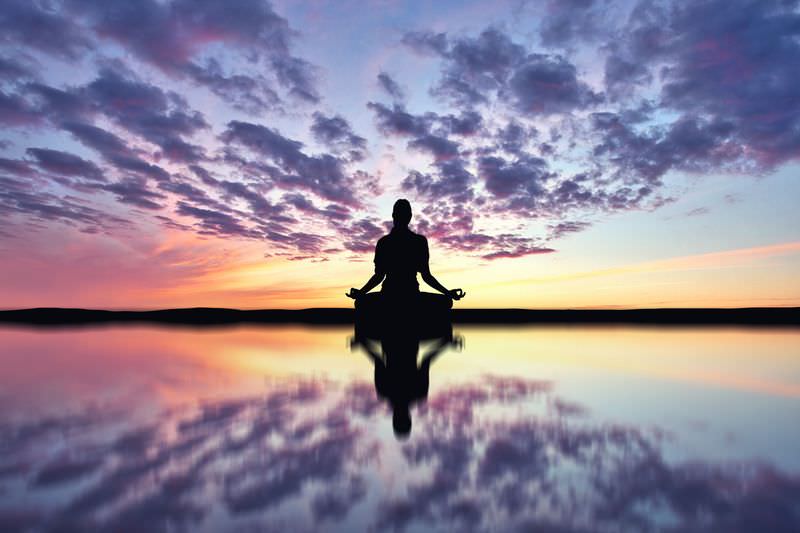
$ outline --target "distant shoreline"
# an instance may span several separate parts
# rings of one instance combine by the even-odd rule
[[[453,309],[451,317],[454,324],[495,325],[554,324],[631,324],[661,326],[680,325],[724,325],[800,327],[800,307],[783,308],[693,308],[635,309],[565,309],[543,310],[515,309]],[[59,308],[36,308],[0,311],[0,324],[11,324],[50,327],[99,324],[134,323],[199,326],[217,326],[239,324],[345,325],[354,323],[354,310],[349,308],[317,308],[298,310],[243,310],[219,308],[195,308],[142,311],[117,311]]]

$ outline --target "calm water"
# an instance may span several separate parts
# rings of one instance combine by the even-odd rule
[[[0,531],[50,530],[83,531],[406,531],[800,531],[800,332],[795,330],[598,328],[459,328],[453,343],[421,342],[419,359],[439,349],[428,370],[396,364],[383,368],[361,345],[350,346],[350,328],[252,327],[204,330],[116,327],[67,330],[0,329]],[[407,437],[396,436],[389,399],[424,397],[408,410],[413,424]],[[395,349],[377,344],[370,348],[379,358]]]

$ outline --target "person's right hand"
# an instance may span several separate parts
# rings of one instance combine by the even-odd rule
[[[362,294],[360,290],[355,288],[350,288],[349,292],[345,294],[347,295],[346,296],[350,298],[355,299],[359,298]]]
[[[457,288],[449,291],[449,296],[454,300],[459,300],[463,298],[466,294],[461,288]]]

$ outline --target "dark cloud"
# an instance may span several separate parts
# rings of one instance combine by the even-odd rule
[[[91,100],[74,91],[55,88],[41,83],[30,83],[25,86],[25,90],[38,112],[50,119],[54,123],[58,123],[64,120],[87,120],[95,111]]]
[[[499,157],[485,157],[480,160],[480,176],[484,181],[486,189],[496,197],[520,196],[533,202],[545,192],[545,182],[553,177],[545,160],[538,158],[529,158],[523,161],[508,161]]]
[[[4,158],[0,158],[0,172],[7,173],[20,177],[29,177],[35,174],[34,170],[27,161],[10,159]]]
[[[447,198],[461,203],[465,203],[471,200],[473,196],[472,186],[476,178],[465,168],[461,160],[454,159],[447,161],[442,161],[436,165],[437,175],[424,174],[414,170],[402,181],[402,189],[407,190],[413,190],[418,196],[423,197],[432,202],[437,202]]]
[[[8,81],[15,82],[27,78],[34,78],[35,76],[34,70],[27,64],[10,57],[0,56],[0,81]]]
[[[542,44],[549,47],[568,46],[578,42],[591,41],[598,37],[601,33],[607,21],[602,20],[602,8],[608,9],[608,3],[601,0],[549,0],[546,5],[539,29],[539,33]]]
[[[285,137],[276,130],[259,125],[240,121],[231,121],[221,138],[226,143],[239,145],[248,148],[254,153],[277,164],[279,168],[271,170],[270,177],[273,181],[287,188],[296,187],[310,191],[325,199],[347,205],[355,205],[359,203],[355,195],[353,179],[346,174],[342,160],[329,154],[310,156],[302,152],[303,144],[299,142]]]
[[[590,223],[582,221],[563,221],[555,224],[548,225],[549,238],[557,240],[569,234],[583,231],[592,225]]]
[[[238,236],[246,238],[259,238],[259,234],[244,226],[234,217],[225,213],[210,209],[202,208],[180,201],[177,205],[176,213],[198,220],[200,233],[206,234],[224,236]]]
[[[438,55],[443,61],[441,78],[431,90],[434,94],[449,100],[458,105],[467,107],[488,102],[490,95],[504,92],[509,79],[518,65],[524,60],[526,53],[525,48],[514,42],[501,30],[489,27],[474,38],[468,37],[448,39],[446,35],[420,32],[409,33],[404,36],[403,43],[416,51]]]
[[[134,152],[130,150],[127,144],[121,139],[112,133],[90,124],[78,122],[65,122],[62,126],[63,129],[69,132],[79,141],[83,144],[95,150],[105,157],[118,156],[133,156]]]
[[[212,198],[208,192],[192,184],[189,180],[182,177],[174,177],[167,181],[163,181],[158,184],[159,189],[173,194],[195,205],[200,205],[223,212],[230,212],[234,210],[229,206]]]
[[[91,42],[86,36],[85,31],[67,16],[62,13],[57,4],[20,0],[6,0],[0,8],[0,42],[13,46],[25,46],[64,59],[71,60],[76,58],[91,47]]]
[[[290,89],[290,95],[309,103],[318,103],[321,98],[316,89],[316,69],[308,62],[300,58],[284,55],[279,56],[275,56],[271,59],[271,63],[277,75],[278,80],[285,86]]]
[[[31,179],[22,181],[4,177],[0,177],[0,218],[17,214],[28,218],[33,221],[56,221],[94,231],[104,231],[108,228],[127,226],[130,222],[118,216],[107,214],[90,206],[85,200],[68,195],[62,196],[46,191],[47,183]]]
[[[32,107],[28,101],[16,94],[8,94],[0,89],[0,124],[12,127],[18,127],[34,125],[41,122],[42,117],[38,111]]]
[[[32,484],[35,488],[47,487],[59,484],[72,482],[94,472],[102,463],[102,459],[91,456],[86,458],[65,458],[56,460],[42,467],[36,474]]]
[[[538,135],[538,131],[534,128],[527,128],[517,121],[512,119],[502,129],[497,132],[497,147],[512,155],[521,156],[531,140],[535,139]]]
[[[130,148],[123,140],[112,133],[98,127],[89,124],[78,122],[65,122],[61,127],[70,133],[83,144],[97,151],[103,158],[121,171],[133,172],[142,176],[161,181],[170,180],[170,175],[162,167],[145,161],[139,157],[138,153]]]
[[[562,57],[531,54],[526,58],[525,62],[519,65],[508,81],[508,89],[513,98],[513,105],[520,113],[532,115],[547,115],[568,112],[574,109],[584,109],[601,101],[601,97],[590,89],[586,84],[578,81],[576,67]]]
[[[118,201],[124,203],[147,209],[160,209],[165,206],[157,202],[166,199],[164,195],[156,191],[151,190],[143,179],[139,178],[125,178],[123,180],[100,187],[104,190],[115,194]]]
[[[272,84],[266,77],[241,74],[226,74],[218,60],[210,57],[202,67],[194,64],[188,66],[190,76],[196,81],[204,85],[235,108],[250,114],[259,114],[270,111],[281,111],[282,101]]]
[[[34,157],[39,167],[46,171],[67,176],[81,177],[96,181],[105,181],[105,178],[100,168],[92,162],[66,152],[41,148],[28,148],[27,153]]]
[[[197,62],[212,45],[223,44],[239,50],[245,62],[258,69],[271,71],[275,79],[293,96],[314,103],[320,99],[316,85],[316,69],[310,63],[290,53],[293,33],[286,20],[275,13],[269,3],[256,0],[238,1],[236,9],[229,9],[212,0],[175,0],[164,2],[145,0],[134,5],[124,0],[97,2],[90,0],[68,0],[66,4],[71,13],[86,19],[88,25],[99,38],[115,41],[140,59],[173,76],[184,76],[206,86],[241,109],[267,111],[276,105],[277,96],[270,83],[260,76],[253,76],[239,72],[223,73],[218,58],[206,56],[203,64]]]
[[[469,109],[458,116],[452,115],[447,115],[440,117],[440,121],[450,134],[463,136],[472,136],[480,133],[483,125],[483,117],[478,113]]]
[[[366,106],[374,112],[378,129],[385,135],[416,136],[422,136],[428,134],[431,124],[431,118],[424,116],[416,116],[409,113],[401,106],[396,104],[391,108],[379,103],[369,102]]]
[[[431,134],[426,134],[408,142],[408,147],[412,149],[418,150],[429,153],[438,161],[451,159],[458,156],[459,148],[458,144],[444,137]]]
[[[517,239],[507,239],[512,241],[509,246],[504,248],[502,236],[500,236],[500,242],[495,251],[491,251],[482,255],[482,258],[488,260],[517,258],[526,256],[552,253],[556,251],[552,248],[535,245],[532,239],[519,238]],[[519,244],[514,244],[514,241],[519,241]],[[492,240],[498,240],[497,238]]]
[[[406,33],[402,38],[401,42],[416,52],[425,55],[444,55],[449,47],[446,33],[436,33],[429,31],[415,31]]]
[[[380,72],[377,77],[379,87],[381,87],[395,102],[403,102],[406,98],[404,90],[401,87],[387,72]]]
[[[618,90],[631,91],[650,75],[641,65],[660,65],[660,106],[682,114],[664,138],[665,148],[676,146],[675,160],[679,160],[683,152],[692,151],[694,167],[716,167],[723,160],[737,160],[750,170],[769,169],[796,158],[800,144],[800,91],[793,81],[795,73],[800,66],[800,45],[794,37],[797,33],[797,11],[793,2],[767,1],[762,2],[748,1],[731,10],[728,3],[714,0],[689,3],[672,3],[665,5],[642,3],[633,10],[629,22],[623,29],[607,65],[607,82]],[[686,128],[687,141],[680,143],[676,136]],[[695,140],[698,144],[690,149],[686,144]]]
[[[675,169],[698,173],[714,170],[744,170],[753,163],[744,157],[743,147],[739,146],[733,138],[735,131],[733,124],[727,119],[721,117],[713,121],[685,115],[665,128],[641,132],[635,125],[627,122],[622,116],[611,113],[599,113],[591,116],[594,129],[602,134],[602,141],[594,146],[594,155],[608,162],[612,170],[619,175],[626,175],[634,179],[639,179],[649,185],[660,184],[660,178],[671,169]]]
[[[364,158],[366,147],[366,139],[355,134],[347,120],[339,115],[328,116],[316,111],[313,115],[313,122],[311,126],[311,132],[316,140],[337,152],[349,152],[354,159],[359,160]]]
[[[380,222],[372,218],[362,218],[353,221],[341,227],[340,232],[344,240],[343,245],[346,250],[360,254],[368,254],[374,251],[377,240],[386,233],[386,228],[381,226]]]
[[[194,162],[201,157],[202,149],[188,144],[182,138],[209,127],[202,114],[189,109],[184,99],[175,93],[166,92],[155,86],[147,84],[110,68],[102,69],[97,78],[86,86],[85,91],[99,111],[114,119],[118,125],[161,147],[165,156],[183,162]]]

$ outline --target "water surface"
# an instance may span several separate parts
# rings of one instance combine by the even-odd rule
[[[722,328],[563,327],[457,328],[454,341],[422,341],[418,358],[437,350],[428,372],[379,368],[363,346],[351,344],[352,328],[252,327],[205,329],[116,326],[69,329],[0,328],[0,531],[221,531],[383,531],[388,528],[409,531],[799,531],[800,522],[800,331]],[[396,435],[390,397],[414,389],[409,435]],[[393,348],[376,343],[371,349],[381,358]]]

